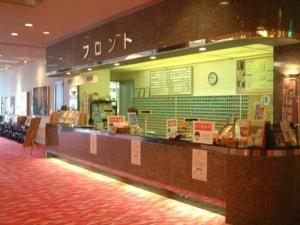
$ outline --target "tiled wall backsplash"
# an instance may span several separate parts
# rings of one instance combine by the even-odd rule
[[[234,95],[232,96],[168,96],[144,98],[133,98],[133,106],[139,110],[151,110],[152,113],[148,119],[148,131],[154,131],[156,136],[164,137],[166,134],[166,119],[177,118],[177,119],[190,118],[199,118],[199,120],[210,121],[216,121],[216,130],[220,130],[226,123],[228,116],[234,115],[245,120],[247,118],[248,102],[248,95]],[[138,115],[139,125],[140,127],[144,128],[145,119],[143,115]]]

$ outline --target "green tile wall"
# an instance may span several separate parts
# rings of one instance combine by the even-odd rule
[[[248,95],[237,95],[233,96],[174,96],[142,98],[133,98],[133,106],[139,110],[153,110],[148,120],[148,131],[154,131],[158,137],[164,137],[166,134],[166,119],[175,118],[181,119],[186,118],[198,118],[201,120],[212,121],[216,121],[216,129],[219,130],[225,125],[228,116],[235,115],[243,119],[247,119],[248,101]],[[138,118],[140,127],[144,128],[144,119],[143,115],[139,115]]]

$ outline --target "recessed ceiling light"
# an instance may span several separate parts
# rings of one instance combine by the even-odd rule
[[[26,22],[25,27],[33,27],[33,24],[31,23],[27,23]]]
[[[114,63],[114,66],[120,66],[120,63]]]
[[[14,32],[9,35],[13,36],[18,36],[19,34],[15,32]]]
[[[64,59],[62,57],[58,58],[58,59],[62,61]]]
[[[26,63],[27,65],[28,61],[26,59],[23,61],[25,65]]]
[[[229,1],[220,1],[220,3],[218,4],[223,5],[229,5]]]
[[[154,60],[158,57],[154,56],[150,56],[151,61],[152,60]]]
[[[48,31],[44,31],[43,34],[46,35],[50,35],[50,32]]]
[[[69,75],[72,73],[70,72],[65,73],[68,75]]]
[[[208,50],[204,47],[201,47],[200,46],[199,51],[205,51]]]
[[[86,70],[91,71],[92,71],[92,68],[89,68]]]

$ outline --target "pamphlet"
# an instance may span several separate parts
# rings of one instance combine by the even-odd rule
[[[204,121],[194,121],[193,124],[193,142],[207,144],[213,144],[213,136],[214,132],[215,124],[214,122]]]
[[[203,181],[207,181],[207,151],[199,149],[193,149],[192,162],[192,178],[198,180]]]
[[[265,124],[266,124],[264,120],[251,120],[250,123],[250,130],[248,140],[248,146],[264,147],[265,145]]]

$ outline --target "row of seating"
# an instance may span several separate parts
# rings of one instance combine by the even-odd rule
[[[27,133],[28,127],[27,125],[17,124],[19,123],[11,124],[6,122],[2,122],[1,124],[0,122],[0,136],[3,137],[16,141],[20,143],[24,143],[25,138]]]

